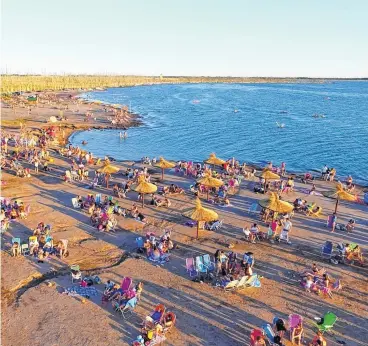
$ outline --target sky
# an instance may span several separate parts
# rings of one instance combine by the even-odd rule
[[[1,73],[28,73],[57,74],[70,73],[109,74],[218,76],[321,77],[368,77],[368,0],[61,0],[1,0]]]

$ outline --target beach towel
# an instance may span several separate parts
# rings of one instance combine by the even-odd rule
[[[68,295],[75,296],[79,295],[85,297],[97,296],[98,292],[95,287],[88,287],[72,286],[74,287],[69,287],[65,290]]]
[[[310,194],[310,190],[308,189],[300,189],[300,192],[308,195]],[[315,191],[314,190],[313,195],[318,196],[323,196],[322,193]]]

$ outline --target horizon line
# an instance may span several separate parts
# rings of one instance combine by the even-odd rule
[[[297,76],[293,77],[281,76],[221,76],[194,75],[157,75],[125,74],[103,73],[53,73],[49,74],[35,73],[5,73],[1,72],[0,76],[19,76],[52,77],[75,76],[108,77],[135,77],[158,78],[195,78],[224,79],[228,78],[241,79],[299,79],[330,80],[368,80],[368,76],[362,77],[319,77]]]

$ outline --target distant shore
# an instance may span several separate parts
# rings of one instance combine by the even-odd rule
[[[209,77],[203,76],[199,77],[179,76],[121,76],[117,75],[113,76],[89,75],[44,76],[42,75],[2,75],[1,93],[25,92],[48,91],[79,91],[96,89],[101,90],[112,87],[123,87],[158,84],[213,83],[332,83],[335,81],[366,81],[368,78],[320,78],[298,77],[293,78],[287,77]]]

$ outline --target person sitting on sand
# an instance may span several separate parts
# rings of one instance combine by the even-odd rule
[[[130,212],[133,218],[137,218],[139,213],[138,208],[136,205],[137,204],[133,204],[131,211],[132,212]]]
[[[254,344],[254,346],[266,346],[266,341],[265,343],[264,336],[262,335],[258,335],[256,338],[256,340]]]
[[[284,334],[286,330],[285,323],[283,319],[279,318],[275,318],[273,322],[273,324],[272,328],[276,336],[278,336],[282,339]]]
[[[317,331],[316,335],[311,342],[310,344],[309,342],[309,346],[327,346],[327,343],[324,337],[322,332],[321,331]]]
[[[57,244],[57,248],[59,252],[60,257],[62,258],[66,256],[68,244],[68,240],[64,239],[61,239]]]
[[[311,269],[312,270],[306,270],[300,274],[302,278],[303,277],[312,276],[312,277],[319,276],[323,275],[325,273],[325,269],[323,268],[319,269],[315,262],[314,264],[313,262]]]
[[[36,239],[32,239],[30,242],[29,240],[30,255],[35,255],[37,253],[39,246],[39,244],[37,238]]]
[[[13,257],[17,257],[20,256],[21,252],[20,245],[18,242],[14,242],[12,245],[11,252]]]
[[[357,244],[352,250],[350,245],[349,244],[349,250],[346,255],[346,257],[348,261],[352,261],[356,260],[361,264],[363,264],[364,260],[363,261],[363,256],[361,252],[361,248]]]
[[[146,223],[147,221],[147,220],[144,215],[140,212],[138,212],[136,219],[138,221],[143,222],[141,223]]]

